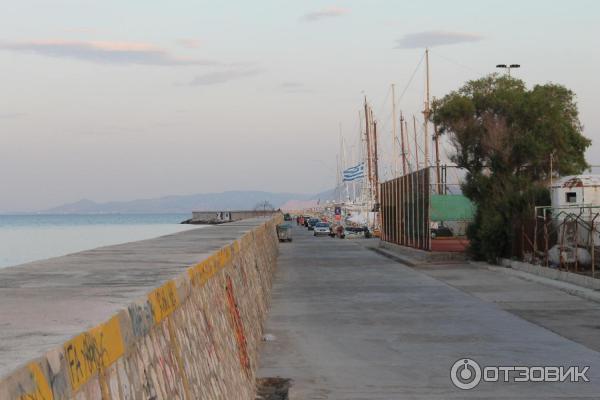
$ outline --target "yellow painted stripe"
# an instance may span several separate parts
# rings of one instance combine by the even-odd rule
[[[175,281],[171,280],[162,286],[153,290],[148,296],[149,301],[151,306],[155,322],[159,323],[173,312],[179,305],[180,301],[177,292]]]
[[[124,345],[121,333],[120,324],[118,316],[115,316],[107,322],[91,329],[65,343],[64,350],[72,386],[73,391],[77,391],[98,371],[109,366],[124,354]]]
[[[34,362],[28,365],[31,377],[35,386],[34,392],[23,394],[19,396],[19,400],[54,400],[53,392],[38,364]]]
[[[188,268],[188,275],[193,286],[198,287],[205,285],[208,280],[220,270],[228,265],[232,260],[235,253],[239,251],[240,245],[236,240],[233,245],[228,245],[218,250],[203,261],[196,265]]]
[[[214,274],[216,270],[216,262],[211,256],[209,258],[195,266],[188,269],[188,274],[190,278],[191,282],[193,286],[198,287],[203,286]]]

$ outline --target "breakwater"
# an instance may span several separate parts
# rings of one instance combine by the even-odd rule
[[[211,224],[209,225],[227,223],[251,218],[264,217],[269,217],[280,213],[279,211],[269,210],[244,210],[240,211],[192,211],[192,218],[186,220],[181,223],[186,224]]]
[[[0,312],[3,316],[0,340],[5,346],[0,349],[0,399],[86,399],[253,399],[257,351],[268,306],[271,284],[278,248],[275,226],[282,216],[276,215],[271,218],[256,218],[208,228],[193,230],[150,240],[102,248],[7,269],[0,272]]]

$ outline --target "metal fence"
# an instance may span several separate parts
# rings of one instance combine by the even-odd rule
[[[474,206],[460,191],[460,180],[464,175],[464,171],[452,166],[442,166],[425,168],[388,181],[381,184],[381,239],[385,241],[422,250],[445,251],[463,251],[468,244],[464,236],[467,226],[473,218],[475,210]],[[444,231],[444,237],[437,237]]]
[[[512,247],[512,255],[526,262],[534,264],[582,274],[600,279],[598,250],[600,252],[600,207],[584,206],[580,207],[563,207],[559,208],[545,207],[535,207],[535,218],[515,222]]]
[[[422,169],[381,184],[381,210],[382,240],[397,244],[429,251],[431,245],[430,240],[429,210],[430,194],[430,178],[429,169]]]

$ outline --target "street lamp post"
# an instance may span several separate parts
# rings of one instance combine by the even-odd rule
[[[516,68],[520,68],[520,64],[509,64],[511,65],[503,64],[499,64],[495,67],[498,68],[506,69],[509,77],[511,76],[511,69]]]

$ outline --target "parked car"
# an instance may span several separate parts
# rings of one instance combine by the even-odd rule
[[[317,218],[310,218],[308,221],[308,226],[307,224],[308,230],[314,230],[314,226],[321,221]]]
[[[290,214],[289,213],[285,213],[284,216],[284,221],[292,221],[292,218]]]
[[[292,227],[291,225],[286,223],[287,224],[280,224],[276,226],[277,235],[278,235],[279,242],[283,242],[286,241],[291,242],[292,240]]]
[[[330,228],[331,230],[329,223],[325,222],[320,222],[316,223],[313,229],[314,231],[314,236],[325,235],[329,235],[330,233]]]
[[[441,225],[436,228],[432,228],[431,231],[431,238],[434,239],[438,237],[450,237],[455,236],[450,228],[443,225]]]
[[[344,237],[349,238],[359,238],[357,237],[371,238],[372,234],[369,229],[366,226],[362,227],[348,226],[344,228]]]

